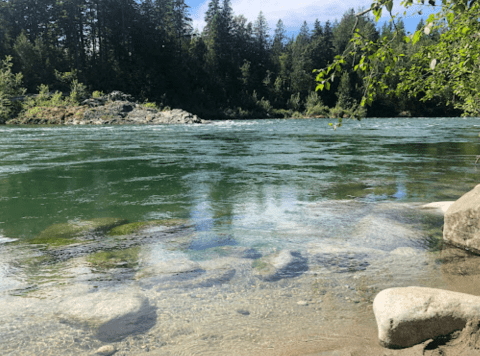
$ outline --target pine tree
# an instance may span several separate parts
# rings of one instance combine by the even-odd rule
[[[284,44],[286,37],[286,32],[285,27],[282,20],[278,20],[274,34],[274,38],[272,47],[272,51],[275,57],[279,57],[280,53],[282,52],[284,48]]]
[[[205,18],[204,18],[206,25],[204,29],[204,31],[207,35],[212,25],[213,21],[216,16],[219,15],[221,9],[220,7],[219,0],[211,0],[208,5],[208,8],[205,14]]]
[[[303,44],[304,45],[308,44],[310,40],[310,32],[308,24],[306,21],[304,21],[302,27],[301,27],[298,35],[296,41]]]
[[[317,18],[314,23],[314,28],[312,36],[312,39],[315,39],[323,37],[323,29],[319,20]]]
[[[253,29],[253,33],[257,43],[259,49],[263,52],[267,50],[269,46],[268,40],[269,38],[269,33],[268,35],[269,29],[268,24],[264,15],[262,11],[261,10],[254,24]]]

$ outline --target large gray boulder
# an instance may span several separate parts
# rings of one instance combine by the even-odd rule
[[[444,226],[443,237],[444,241],[458,247],[466,249],[476,253],[480,253],[480,185],[477,185],[475,188],[461,197],[450,206],[446,212],[444,218]]]
[[[462,293],[423,287],[407,287],[403,288],[392,288],[381,291],[375,298],[373,308],[377,323],[380,343],[385,347],[392,348],[407,348],[425,341],[442,335],[446,335],[454,331],[463,329],[469,320],[480,317],[480,297]]]

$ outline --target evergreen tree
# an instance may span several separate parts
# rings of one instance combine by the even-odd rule
[[[308,44],[310,40],[310,31],[308,25],[306,21],[304,21],[302,27],[301,27],[298,35],[296,41],[301,43],[304,45]]]
[[[259,49],[262,53],[269,49],[269,44],[269,33],[268,35],[269,29],[268,24],[264,15],[261,10],[254,24],[253,29],[253,34],[256,40],[257,45]]]
[[[340,107],[346,109],[350,108],[352,106],[353,102],[351,95],[352,90],[350,81],[350,77],[348,73],[348,72],[345,71],[342,75],[340,81],[340,83],[338,87],[336,95],[338,99],[337,104]]]
[[[285,27],[282,20],[280,19],[279,19],[276,25],[272,49],[276,56],[280,54],[284,47],[284,43],[286,38],[286,32]]]
[[[319,20],[317,18],[314,23],[314,28],[312,36],[313,39],[322,38],[324,34],[323,31],[323,29]]]
[[[204,29],[204,31],[207,35],[209,33],[210,29],[212,26],[214,19],[217,15],[219,15],[221,9],[220,6],[219,0],[211,0],[208,5],[208,8],[204,18],[206,25]]]

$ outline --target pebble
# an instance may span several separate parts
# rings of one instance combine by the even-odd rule
[[[308,304],[308,302],[304,301],[299,301],[298,300],[297,305],[303,306],[307,306]]]
[[[108,356],[112,355],[113,354],[117,351],[114,345],[105,345],[96,350],[95,355]]]
[[[250,312],[248,310],[240,309],[236,311],[241,314],[246,316],[250,315]]]

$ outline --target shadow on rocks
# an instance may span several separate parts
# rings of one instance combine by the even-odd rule
[[[101,341],[108,343],[121,341],[123,339],[128,336],[144,333],[150,329],[156,324],[157,318],[157,308],[149,304],[148,300],[145,300],[139,310],[110,320],[99,326],[96,332],[96,338]]]
[[[287,278],[293,278],[299,276],[309,270],[307,258],[303,257],[300,252],[296,251],[282,250],[279,254],[273,257],[269,257],[266,261],[258,261],[254,263],[259,269],[258,277],[265,281],[272,282]]]
[[[463,330],[454,332],[448,335],[438,337],[426,343],[424,350],[424,356],[458,356],[462,355],[467,356],[480,356],[480,319],[474,318],[467,322]]]

